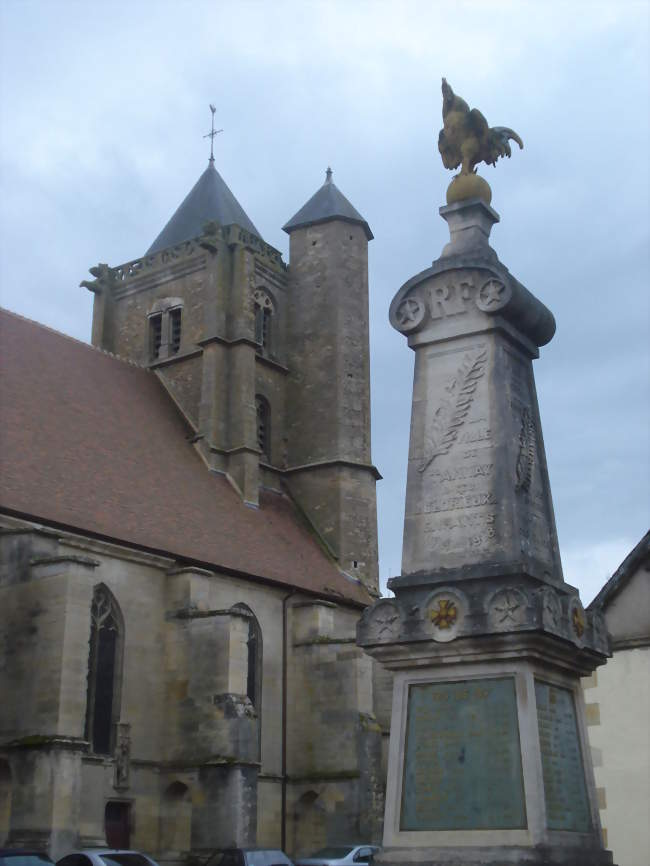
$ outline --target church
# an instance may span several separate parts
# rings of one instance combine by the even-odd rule
[[[215,168],[212,156],[206,169],[142,258],[117,266],[98,264],[82,284],[94,294],[91,346],[6,311],[0,313],[2,482],[0,516],[0,844],[45,848],[56,858],[79,846],[104,845],[138,848],[171,865],[231,844],[280,847],[296,856],[330,842],[379,841],[383,811],[382,751],[388,733],[390,680],[355,643],[356,622],[378,593],[376,482],[380,476],[371,459],[368,323],[368,224],[337,187],[328,168],[324,183],[283,227],[290,237],[289,264],[267,243]]]

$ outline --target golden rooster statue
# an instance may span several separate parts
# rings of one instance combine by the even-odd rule
[[[461,165],[461,172],[452,181],[447,191],[448,204],[471,197],[480,197],[489,204],[491,200],[491,191],[488,183],[476,173],[476,165],[483,161],[494,166],[499,157],[511,156],[510,139],[514,140],[522,150],[523,142],[517,133],[506,127],[490,127],[482,113],[476,108],[470,110],[465,100],[455,94],[444,77],[442,83],[443,105],[443,129],[439,132],[438,147],[445,168],[454,169]]]

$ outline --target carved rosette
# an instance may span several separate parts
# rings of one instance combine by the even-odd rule
[[[398,607],[394,601],[387,599],[378,601],[370,608],[365,611],[362,619],[362,623],[365,634],[363,639],[373,642],[392,642],[399,637],[401,621]]]
[[[490,627],[496,631],[507,631],[516,629],[526,623],[527,617],[528,597],[521,589],[506,588],[498,591],[492,596],[488,603],[488,619]]]
[[[427,630],[436,642],[449,642],[456,637],[467,615],[468,609],[467,599],[455,589],[447,588],[440,588],[430,595],[425,602],[425,619]]]

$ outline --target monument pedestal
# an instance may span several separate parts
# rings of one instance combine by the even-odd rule
[[[439,209],[452,235],[439,260],[402,286],[391,306],[390,319],[416,352],[401,576],[388,582],[396,598],[379,600],[363,613],[356,642],[394,673],[394,685],[383,847],[374,862],[385,865],[470,866],[537,864],[545,866],[612,866],[612,855],[603,849],[580,680],[606,661],[608,640],[602,617],[585,613],[576,590],[563,581],[532,366],[540,347],[552,338],[556,326],[551,312],[508,272],[489,245],[490,228],[500,217],[484,202],[476,198]]]

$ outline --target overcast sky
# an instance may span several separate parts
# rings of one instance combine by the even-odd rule
[[[173,2],[62,0],[0,0],[0,218],[0,298],[5,307],[88,341],[93,296],[77,284],[99,260],[117,265],[142,255],[207,165],[211,101],[218,107],[217,167],[265,239],[288,257],[288,238],[280,228],[323,182],[325,167],[332,165],[335,183],[367,219],[376,238],[370,244],[373,458],[384,477],[378,486],[381,579],[399,573],[413,360],[404,338],[388,326],[388,304],[402,284],[438,257],[449,231],[437,212],[451,178],[437,152],[442,76],[493,125],[509,125],[522,136],[526,149],[481,171],[493,188],[493,206],[502,216],[491,237],[502,263],[555,313],[559,329],[535,367],[565,578],[589,601],[650,524],[649,189],[648,2],[474,2],[247,0]]]

